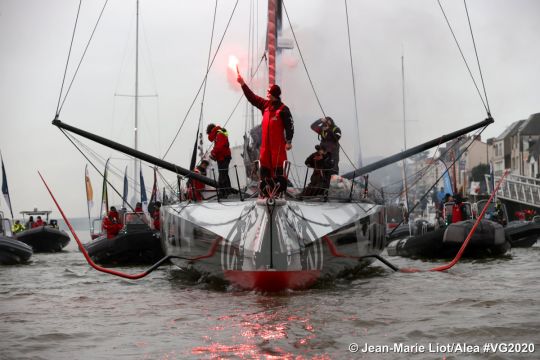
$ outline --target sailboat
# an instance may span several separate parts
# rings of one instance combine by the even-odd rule
[[[296,196],[300,192],[290,188],[284,196],[250,196],[240,189],[226,199],[217,198],[202,202],[194,202],[184,199],[175,204],[163,206],[160,213],[161,229],[161,244],[165,253],[176,266],[195,270],[206,278],[223,280],[238,288],[263,291],[278,291],[288,289],[306,289],[321,280],[335,278],[363,268],[379,257],[385,246],[385,206],[358,196],[351,181],[350,190],[322,198],[306,199]],[[62,122],[57,115],[52,124],[61,129],[76,134],[187,178],[197,180],[211,187],[218,188],[216,181],[177,165]],[[343,179],[351,180],[387,165],[396,162],[472,131],[489,125],[494,120],[490,118],[460,130],[453,132],[342,175]],[[269,53],[269,73],[275,66],[276,30],[277,16],[281,14],[279,1],[269,0],[267,46]]]

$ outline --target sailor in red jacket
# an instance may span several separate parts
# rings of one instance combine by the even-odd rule
[[[194,201],[201,201],[204,199],[202,193],[205,188],[205,184],[197,180],[193,179],[189,179],[187,186],[188,189],[187,194],[188,199]],[[200,174],[207,177],[207,172],[206,170],[209,164],[208,160],[202,160],[200,165],[195,168],[194,171],[195,173]]]
[[[41,216],[37,216],[37,218],[36,222],[33,223],[31,227],[34,228],[40,227],[46,225],[44,221],[42,220]]]
[[[155,204],[155,205],[154,209],[152,213],[153,223],[154,229],[159,231],[160,229],[160,214],[161,202],[157,201]]]
[[[220,197],[227,197],[231,189],[231,184],[229,176],[229,165],[232,158],[229,144],[227,131],[223,128],[212,123],[207,126],[206,132],[209,141],[214,143],[214,145],[210,155],[210,158],[216,161],[218,166],[218,183],[219,187],[218,189]]]
[[[108,240],[109,239],[111,239],[118,235],[119,231],[121,230],[123,226],[118,222],[117,218],[118,214],[115,210],[110,210],[108,214],[103,220],[103,227],[106,231]]]
[[[261,111],[263,115],[262,126],[262,138],[260,150],[260,161],[261,189],[264,195],[268,195],[265,185],[275,186],[279,184],[278,193],[284,192],[287,182],[284,176],[283,167],[284,161],[288,159],[286,152],[292,148],[292,140],[294,133],[293,119],[290,110],[286,105],[282,103],[280,98],[281,90],[279,86],[274,84],[269,87],[267,93],[267,100],[254,94],[245,83],[240,74],[238,74],[237,80],[241,84],[243,92],[250,103]]]

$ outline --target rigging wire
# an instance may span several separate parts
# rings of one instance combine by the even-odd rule
[[[433,164],[429,164],[415,173],[406,178],[411,181],[411,186],[410,184],[409,189],[415,186],[415,184],[419,182],[424,175],[429,171],[431,167],[437,166]],[[475,139],[484,131],[485,127],[484,128],[477,130],[475,134],[473,134],[469,140],[471,141],[465,150],[458,156],[458,160],[474,142]],[[446,154],[454,150],[454,148],[460,145],[460,141],[455,141],[452,145],[445,150],[437,159],[437,161],[441,160],[446,157]],[[402,196],[404,192],[404,190],[396,194],[396,196],[390,200],[391,202]],[[401,180],[399,180],[386,186],[387,187],[395,186],[401,182]],[[427,192],[428,192],[439,182],[442,177],[441,176]],[[444,173],[448,172],[449,166],[447,169]],[[392,194],[387,192],[386,194]],[[455,163],[454,161],[451,166]],[[437,147],[437,150],[440,145]]]
[[[448,26],[456,44],[467,69],[480,98],[483,105],[489,117],[490,116],[491,116],[489,109],[489,108],[486,104],[482,95],[475,80],[471,70],[462,50],[447,16],[441,3],[440,0],[437,0],[437,1],[445,19]]]
[[[198,90],[192,102],[189,107],[187,112],[179,128],[162,158],[162,159],[166,159],[165,158],[171,149],[184,125],[191,110],[202,89],[211,68],[219,51],[230,24],[233,17],[238,4],[239,0],[236,0],[235,4],[230,16],[223,34],[218,45],[211,62]]]
[[[412,185],[413,188],[415,184],[421,180],[421,179],[431,168],[436,166],[435,162],[427,165],[411,175],[407,176],[407,180],[411,181]],[[440,154],[436,161],[442,161],[443,158],[445,158],[447,153],[454,150],[454,148],[460,145],[460,141],[454,141],[451,146],[445,149],[445,151]],[[394,182],[379,188],[371,184],[369,184],[372,188],[380,193],[385,189],[394,187],[402,182],[402,180],[398,180]],[[403,195],[403,191],[397,192],[395,193],[387,191],[384,193],[387,195],[393,195],[388,202],[392,202]],[[471,142],[467,148],[471,146],[474,141],[481,133],[485,128],[477,130],[470,138]],[[439,143],[434,153],[436,154],[441,144]],[[434,183],[436,184],[439,182],[440,178]]]
[[[175,191],[175,187],[168,182],[163,175],[159,170],[160,169],[156,167],[156,172],[159,176],[163,183],[174,193]]]
[[[447,168],[447,170],[442,173],[439,177],[434,183],[424,194],[412,208],[408,210],[409,214],[412,213],[421,202],[438,183],[442,178],[449,170],[452,166],[455,166],[455,164],[465,153],[474,143],[476,136],[475,136],[471,138],[471,141],[467,146],[464,151],[459,154]],[[402,221],[387,235],[389,236],[396,230],[398,226],[402,224],[405,219],[400,220]],[[479,132],[478,137],[487,127],[487,125],[480,129],[479,128]]]
[[[353,62],[352,51],[350,31],[349,20],[348,8],[347,4],[347,0],[344,0],[346,17],[347,33],[348,37],[348,41],[349,55],[351,67],[351,73],[353,89],[354,106],[355,112],[355,119],[357,128],[358,136],[360,137],[359,128],[358,108],[357,103],[357,97],[355,80],[355,76]],[[359,156],[360,166],[361,166],[362,157],[360,143],[360,138],[358,139],[359,152]]]
[[[83,151],[74,144],[76,142],[82,148],[89,152],[91,157],[98,161],[102,165],[104,165],[106,161],[105,158],[92,149],[92,148],[85,144],[79,139],[70,134],[63,131],[64,135],[72,142],[80,152]],[[110,174],[115,175],[118,179],[122,179],[127,176],[128,181],[132,183],[134,182],[134,178],[126,175],[123,171],[113,164],[109,162],[108,170]],[[96,170],[96,167],[86,155],[85,157],[92,165]],[[151,188],[145,187],[145,191],[151,191]],[[153,168],[154,167],[144,164],[149,168]],[[108,184],[115,188],[111,183],[107,181]],[[121,160],[131,161],[125,158],[124,158]],[[102,173],[98,172],[103,178]],[[115,190],[116,193],[120,193],[119,192]],[[121,195],[120,198],[124,198]]]
[[[104,175],[97,167],[88,157],[75,143],[65,131],[64,129],[60,129],[60,130],[66,137],[75,147],[92,166],[102,177],[106,182],[121,199],[123,199],[123,196],[109,180]],[[135,213],[135,209],[126,201],[127,206]]]
[[[296,36],[291,22],[284,1],[282,1],[283,8],[285,11],[286,16],[297,48],[304,68],[312,89],[321,111],[324,117],[326,117],[326,115],[314,85],[309,72]],[[338,143],[339,147],[343,152],[345,156],[355,170],[357,169],[354,163],[340,144]],[[356,107],[356,95],[355,97],[355,109]],[[354,74],[353,76],[353,83],[354,81]]]
[[[484,93],[485,101],[486,101],[487,111],[488,115],[491,116],[491,113],[488,99],[485,85],[480,63],[476,44],[472,28],[472,26],[467,6],[466,0],[464,0],[464,5],[467,16],[470,32],[476,57],[479,72],[481,80]]]
[[[316,90],[315,89],[314,85],[309,72],[303,56],[298,42],[291,22],[285,5],[285,1],[282,1],[283,8],[285,11],[286,16],[296,45],[300,56],[309,81],[312,89],[317,101],[321,111],[324,117],[326,117],[326,114],[324,110]]]
[[[215,3],[213,19],[211,33],[209,48],[208,53],[206,69],[206,73],[208,74],[209,70],[210,61],[212,53],[211,54],[212,49],[213,41],[217,10],[218,0],[215,0]],[[205,76],[204,80],[204,84],[201,102],[201,106],[200,110],[198,126],[197,131],[197,136],[201,128],[203,117],[204,103],[207,85],[207,77]],[[198,142],[198,139],[195,140]]]
[[[96,30],[99,24],[105,9],[108,2],[108,0],[105,0],[105,1],[95,25],[89,38],[85,48],[78,64],[75,71],[65,95],[57,112],[56,116],[58,117],[60,112],[62,109],[69,93],[83,61],[85,57],[87,51],[92,40]]]
[[[73,30],[72,37],[70,43],[69,49],[62,81],[59,97],[55,114],[57,117],[59,114],[60,104],[62,96],[64,86],[67,74],[68,67],[72,49],[75,36],[79,17],[80,11],[82,4],[82,0],[79,0],[79,4],[78,6],[77,13]]]
[[[90,147],[75,137],[71,134],[65,133],[65,135],[70,137],[73,142],[77,142],[81,148],[83,148],[96,160],[102,165],[106,164],[106,159],[95,151]],[[116,176],[120,179],[122,179],[124,175],[122,175],[122,170],[112,164],[110,164],[108,168],[111,174]],[[132,177],[128,175],[128,180],[133,182],[134,181]],[[121,160],[132,161],[125,158]]]

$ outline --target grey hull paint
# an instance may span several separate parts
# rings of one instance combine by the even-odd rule
[[[188,203],[162,207],[161,215],[162,231],[162,245],[166,255],[174,255],[189,259],[199,258],[198,260],[172,259],[180,267],[191,267],[203,274],[222,279],[226,270],[256,271],[286,271],[319,270],[321,277],[335,277],[346,271],[367,265],[371,260],[359,261],[356,257],[378,254],[383,250],[385,234],[384,217],[384,207],[368,203],[356,202],[311,202],[279,199],[270,205],[265,198],[258,200]]]

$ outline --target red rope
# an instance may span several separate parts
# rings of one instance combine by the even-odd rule
[[[510,170],[506,170],[494,189],[491,195],[483,209],[455,257],[450,263],[427,270],[428,271],[445,271],[451,268],[459,262],[465,250],[481,220],[484,216],[490,204],[502,183],[504,179],[508,174]],[[335,245],[329,237],[326,235],[321,238],[325,241],[332,256],[337,257],[359,259],[364,258],[362,257],[345,254],[338,251]],[[410,273],[425,271],[417,268],[400,268],[399,272]]]
[[[79,249],[83,254],[86,260],[90,266],[99,271],[121,277],[134,280],[142,278],[146,276],[157,268],[163,260],[163,259],[146,270],[137,274],[130,274],[102,267],[94,263],[86,250],[60,206],[56,200],[50,188],[39,171],[38,172],[39,175],[47,189],[63,218],[78,245]],[[182,258],[189,261],[195,261],[211,257],[215,254],[222,239],[222,237],[217,237],[212,244],[208,254],[192,258]]]
[[[51,190],[48,185],[39,171],[38,173],[57,207],[69,229],[71,233],[75,239],[78,245],[79,249],[83,254],[89,265],[90,265],[95,269],[102,272],[118,276],[129,279],[139,279],[147,275],[151,272],[147,270],[141,273],[131,275],[118,271],[102,267],[98,265],[93,262],[73,228],[60,206],[56,200]]]

